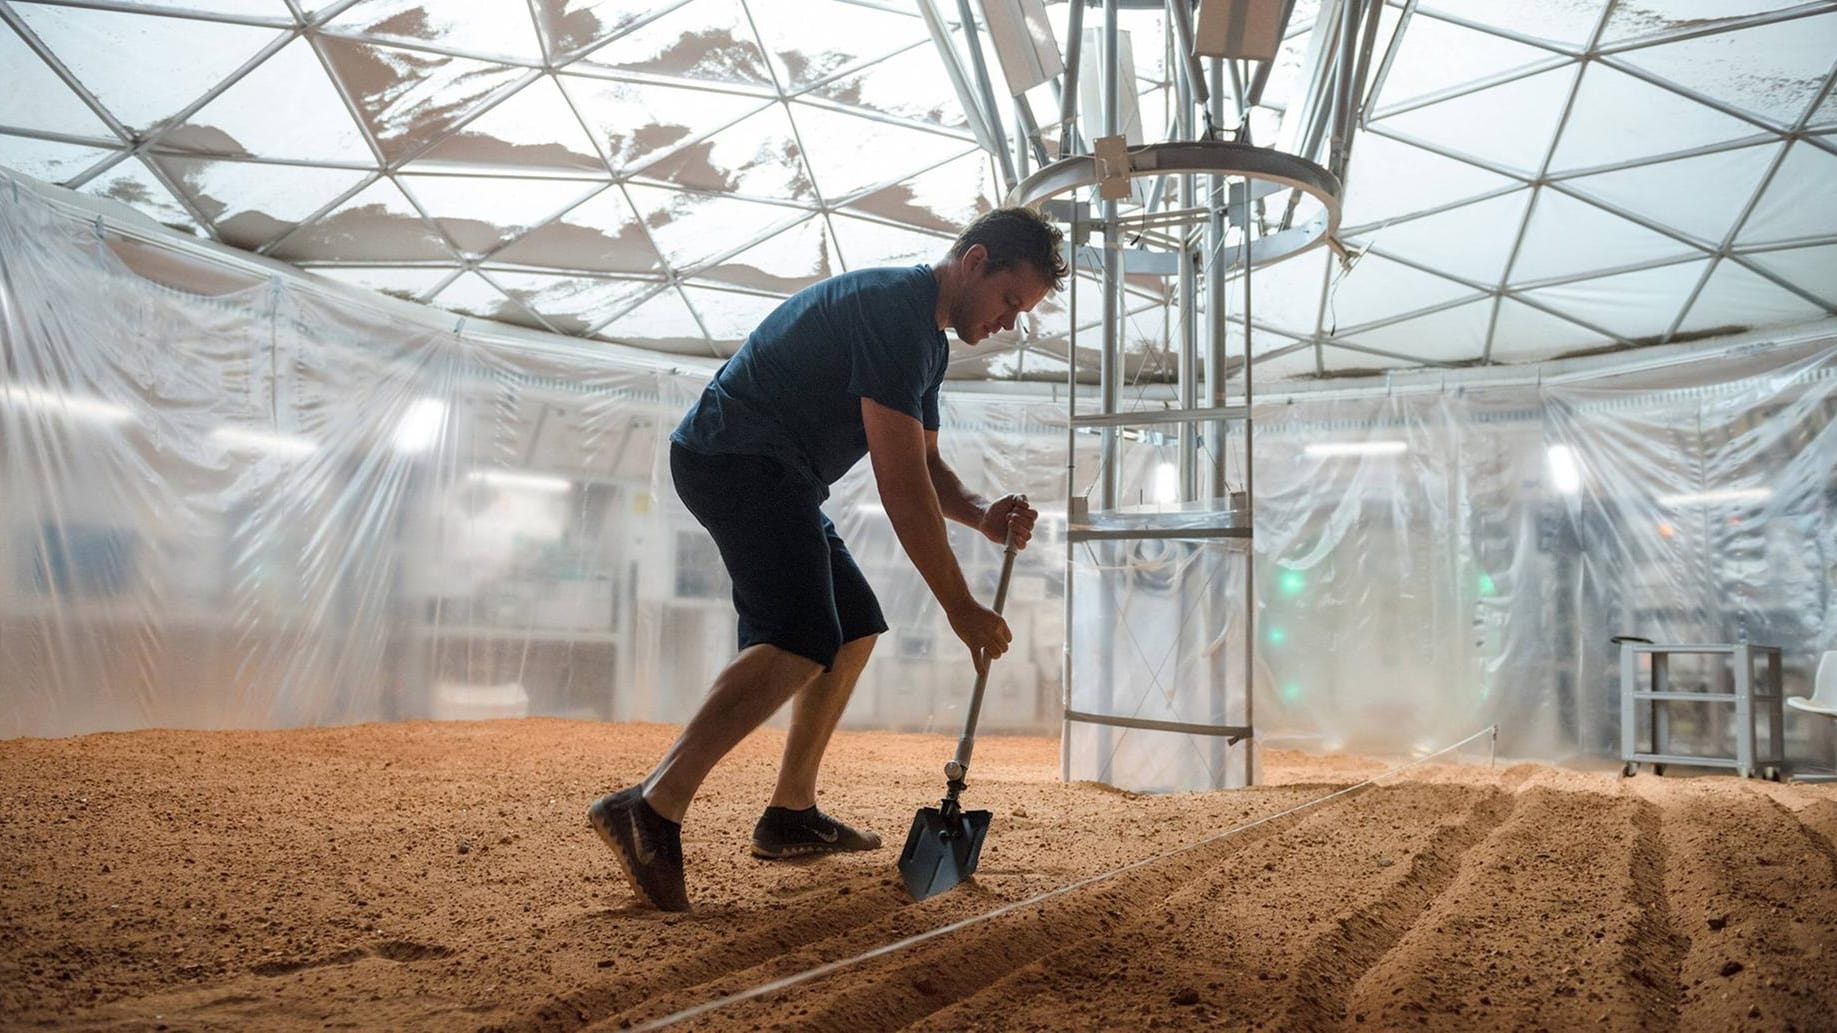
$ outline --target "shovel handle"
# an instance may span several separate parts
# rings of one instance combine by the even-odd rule
[[[984,663],[977,676],[967,714],[965,731],[960,739],[954,759],[946,769],[947,777],[952,780],[961,779],[969,764],[973,750],[975,730],[992,662],[992,658]],[[994,612],[1000,615],[1003,610],[1017,550],[1013,541],[1013,531],[1010,525],[1005,541],[1003,565],[993,606]]]

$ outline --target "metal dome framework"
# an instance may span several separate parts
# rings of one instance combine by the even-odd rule
[[[419,0],[0,0],[0,60],[14,85],[0,101],[0,165],[130,205],[166,224],[341,280],[475,316],[679,354],[721,358],[785,294],[848,267],[935,259],[957,226],[1005,194],[1008,174],[979,141],[946,66],[968,54],[961,24],[928,25],[922,3],[778,0],[516,0],[455,8]],[[1359,92],[1339,237],[1350,263],[1318,250],[1257,275],[1256,365],[1265,380],[1387,369],[1523,362],[1805,321],[1837,313],[1837,61],[1837,4],[1728,0],[1584,0],[1532,5],[1493,0],[1395,1],[1378,10],[1375,61]],[[1293,132],[1339,4],[1303,0],[1259,96],[1229,114],[1259,142]],[[1070,307],[1055,298],[1014,333],[957,356],[954,377],[1057,380],[1065,371]],[[1124,13],[1145,140],[1168,136],[1176,76],[1163,12],[1133,4]],[[1173,324],[1154,284],[1128,285],[1126,345],[1138,380],[1171,373]],[[1050,97],[1031,104],[1054,144]],[[1063,40],[1069,5],[1047,7]]]

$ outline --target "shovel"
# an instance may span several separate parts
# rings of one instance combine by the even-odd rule
[[[965,730],[952,760],[945,765],[947,793],[938,806],[918,809],[898,863],[906,889],[915,900],[922,900],[950,889],[974,874],[992,816],[990,810],[964,811],[959,802],[973,748],[975,730],[992,659],[979,670],[969,707]],[[1005,545],[1003,565],[993,608],[998,615],[1002,612],[1016,554],[1011,529]]]

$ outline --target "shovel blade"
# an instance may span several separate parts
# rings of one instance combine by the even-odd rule
[[[908,892],[916,900],[922,900],[950,889],[975,873],[992,815],[989,811],[961,811],[954,821],[946,819],[938,808],[921,808],[916,814],[899,862],[899,869]]]

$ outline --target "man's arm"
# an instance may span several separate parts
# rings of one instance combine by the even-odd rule
[[[956,474],[944,461],[938,448],[938,431],[926,430],[925,437],[927,471],[944,516],[970,527],[979,527],[988,507],[987,501],[964,486]]]
[[[1003,543],[1011,532],[1016,549],[1024,549],[1031,537],[1031,532],[1038,514],[1027,502],[1024,495],[1006,495],[992,503],[967,489],[938,452],[938,431],[928,429],[925,433],[929,478],[945,516],[976,529],[996,543]]]
[[[949,545],[940,497],[932,482],[924,429],[917,419],[864,397],[861,405],[871,461],[884,508],[905,551],[945,611],[954,631],[965,642],[980,667],[984,656],[994,658],[1004,652],[1012,635],[1000,616],[974,600]],[[966,502],[960,496],[952,504],[960,509]]]

